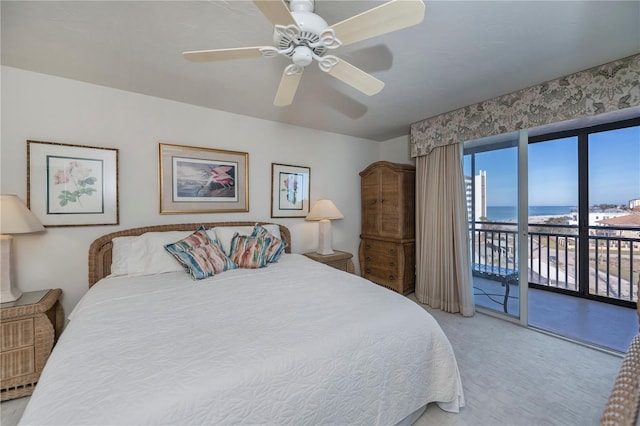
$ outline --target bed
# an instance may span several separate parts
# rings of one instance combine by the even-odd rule
[[[261,268],[235,268],[198,281],[183,270],[144,274],[114,273],[122,264],[122,240],[128,241],[128,268],[132,268],[135,244],[150,235],[166,239],[174,232],[190,233],[199,228],[214,236],[253,228],[254,222],[165,225],[139,228],[107,234],[92,243],[89,253],[89,290],[70,314],[70,320],[51,355],[22,418],[20,424],[181,424],[265,424],[324,425],[349,424],[376,425],[411,424],[420,416],[428,403],[434,402],[447,411],[456,412],[465,404],[458,368],[451,345],[433,317],[413,301],[362,278],[291,253],[290,234],[285,226],[261,223],[287,245],[277,260]]]

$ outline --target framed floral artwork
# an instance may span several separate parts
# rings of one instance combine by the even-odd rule
[[[243,212],[249,211],[248,188],[248,153],[215,149],[166,144],[160,143],[159,148],[160,214],[201,213]]]
[[[271,213],[271,218],[300,217],[306,217],[309,211],[310,167],[305,167],[272,163]]]
[[[118,184],[118,149],[27,140],[27,205],[46,227],[113,225],[119,225]]]

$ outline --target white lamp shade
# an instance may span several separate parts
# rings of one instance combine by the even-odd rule
[[[321,199],[316,202],[307,216],[306,220],[320,221],[319,228],[319,241],[317,253],[323,255],[329,255],[334,253],[331,242],[332,238],[331,233],[331,220],[341,219],[345,218],[332,201],[324,199]]]
[[[310,211],[305,220],[321,220],[326,219],[330,220],[343,219],[344,217],[342,213],[338,210],[334,203],[330,200],[325,199],[321,199],[316,202]]]
[[[9,195],[0,195],[0,302],[4,303],[8,302],[12,302],[20,298],[22,293],[17,286],[14,276],[15,272],[12,259],[13,245],[13,238],[10,234],[20,234],[44,231],[45,229],[37,218],[17,196]]]
[[[0,234],[18,234],[45,231],[44,227],[36,217],[16,195],[0,195]]]

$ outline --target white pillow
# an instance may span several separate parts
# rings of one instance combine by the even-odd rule
[[[215,227],[207,231],[211,239],[215,238],[211,233],[212,230],[223,249],[228,256],[230,255],[231,241],[236,232],[242,236],[248,236],[253,232],[254,226],[225,226],[221,227]],[[266,225],[261,225],[272,234],[279,239],[281,239],[281,235],[279,226],[274,224],[270,224]]]
[[[132,241],[140,237],[134,236],[124,236],[122,237],[117,237],[112,239],[112,253],[111,276],[128,275],[128,259]]]
[[[146,275],[169,272],[182,271],[184,267],[163,247],[167,244],[170,244],[180,240],[192,234],[194,231],[168,231],[166,232],[149,232],[139,236],[121,237],[114,238],[114,244],[112,254],[112,263],[111,272],[113,276],[118,275]]]

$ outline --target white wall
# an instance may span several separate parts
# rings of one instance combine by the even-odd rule
[[[380,160],[398,163],[415,165],[415,159],[411,158],[410,152],[409,135],[404,135],[402,136],[385,141],[380,144]]]
[[[14,258],[19,286],[24,291],[48,288],[63,288],[63,305],[67,315],[87,289],[87,254],[90,243],[103,234],[133,227],[156,224],[235,220],[266,220],[284,224],[292,230],[292,251],[298,253],[316,250],[317,224],[299,219],[270,219],[271,162],[311,167],[311,201],[330,197],[346,217],[333,223],[333,247],[354,253],[356,266],[360,226],[360,179],[358,173],[371,163],[380,159],[380,144],[373,141],[313,130],[247,117],[8,67],[1,67],[1,108],[0,191],[4,194],[16,194],[26,202],[26,140],[33,140],[85,145],[119,149],[119,178],[120,226],[49,228],[43,234],[16,235]],[[158,186],[158,142],[249,152],[249,193],[250,211],[246,213],[183,215],[159,215]]]

